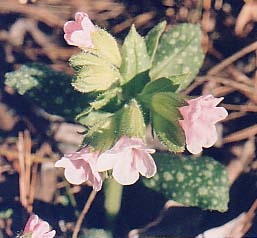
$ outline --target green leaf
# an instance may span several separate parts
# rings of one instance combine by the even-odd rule
[[[191,156],[179,156],[163,153],[155,153],[154,156],[158,169],[158,173],[152,178],[143,180],[146,186],[156,191],[164,194],[167,199],[171,199],[188,206],[197,206],[203,209],[217,210],[223,212],[228,209],[229,193],[228,175],[225,166],[211,158],[206,156],[198,158]]]
[[[103,121],[113,115],[111,114],[113,113],[109,113],[100,111],[93,111],[86,113],[82,114],[82,113],[77,116],[76,118],[79,123],[87,127],[92,127],[99,123],[101,121]]]
[[[155,132],[160,140],[170,151],[177,152],[183,152],[184,150],[185,142],[185,138],[184,133],[177,120],[167,120],[166,118],[159,114],[153,111],[152,116],[152,124]]]
[[[139,96],[140,97],[146,97],[146,100],[148,100],[148,97],[153,97],[151,96],[159,92],[174,92],[177,90],[178,86],[173,84],[173,82],[169,79],[165,78],[161,78],[161,79],[153,81],[150,82],[146,84]]]
[[[137,74],[136,76],[129,81],[123,85],[122,86],[122,94],[125,100],[128,100],[137,96],[138,93],[140,93],[146,84],[146,83],[150,81],[149,75],[149,71],[147,69],[147,71]]]
[[[120,69],[120,71],[123,77],[122,82],[122,84],[124,84],[133,78],[138,74],[147,70],[151,67],[151,64],[150,59],[147,53],[146,45],[143,37],[140,36],[137,32],[134,25],[133,25],[129,33],[125,39],[122,48],[122,63]]]
[[[96,65],[92,65],[90,66],[86,66],[79,70],[77,74],[73,80],[72,85],[77,90],[84,93],[92,92],[101,91],[105,90],[109,88],[116,82],[120,79],[120,75],[118,71],[114,68],[104,65],[100,66]]]
[[[119,104],[118,94],[120,94],[122,90],[120,89],[122,88],[117,88],[110,89],[105,91],[99,95],[97,96],[96,100],[90,103],[91,107],[96,110],[98,110],[104,107],[112,101],[116,99],[117,103],[115,104]]]
[[[167,146],[170,151],[179,152],[183,152],[185,143],[185,136],[183,130],[179,124],[178,120],[182,119],[181,115],[179,112],[178,108],[187,105],[182,96],[178,94],[170,92],[166,92],[164,90],[173,89],[173,85],[169,84],[166,79],[161,79],[163,80],[156,80],[156,82],[150,83],[148,84],[138,98],[141,103],[146,107],[150,109],[152,125],[155,132],[163,144]],[[162,87],[160,87],[161,92],[154,93],[157,85],[158,81],[162,82]]]
[[[126,135],[130,137],[136,137],[144,139],[145,137],[145,132],[146,128],[145,127],[144,118],[141,110],[140,107],[135,99],[132,99],[129,104],[124,105],[124,107],[118,112],[117,113],[117,119],[119,122],[119,131],[120,135]]]
[[[105,60],[104,58],[100,57],[97,55],[87,51],[88,52],[82,52],[74,55],[69,59],[70,63],[70,64],[74,69],[78,71],[82,68],[86,66],[99,66],[101,67],[102,65],[112,67],[112,66],[109,61]]]
[[[166,78],[171,78],[173,81],[173,77],[179,75],[184,75],[185,77],[175,79],[175,83],[180,83],[179,91],[187,87],[197,74],[203,62],[204,56],[201,47],[201,31],[199,25],[187,24],[180,24],[162,35],[160,41],[158,48],[153,60],[153,65],[150,71],[150,76],[152,80],[154,80],[165,77]]]
[[[119,137],[123,135],[126,135],[130,137],[136,137],[145,138],[145,127],[143,115],[140,108],[135,99],[132,99],[130,103],[123,106],[120,110],[115,113],[111,113],[97,114],[95,112],[91,112],[88,116],[84,118],[84,122],[89,128],[85,135],[84,139],[83,144],[90,144],[93,150],[98,151],[104,151],[112,147]]]
[[[20,94],[36,105],[44,109],[46,112],[64,117],[68,120],[74,120],[74,118],[78,113],[82,111],[89,100],[89,96],[78,93],[74,90],[71,85],[72,77],[62,72],[56,71],[45,65],[41,64],[29,64],[21,66],[18,70],[13,72],[5,73],[5,84],[13,88]]]
[[[93,51],[95,52],[104,58],[108,61],[109,61],[118,68],[121,64],[121,57],[119,49],[117,42],[113,36],[106,31],[102,29],[99,29],[95,32],[94,32],[91,34],[94,45]]]
[[[157,25],[150,31],[148,33],[145,39],[146,43],[147,50],[148,54],[150,57],[152,62],[156,52],[160,38],[165,29],[167,23],[165,20]]]
[[[106,115],[100,120],[94,120],[92,124],[94,125],[89,129],[85,135],[82,145],[87,145],[89,144],[93,151],[97,151],[102,152],[112,147],[112,146],[116,141],[118,138],[118,130],[115,116],[112,114],[108,114],[110,115]]]

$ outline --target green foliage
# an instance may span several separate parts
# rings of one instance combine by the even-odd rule
[[[13,209],[9,208],[6,210],[1,210],[0,213],[0,218],[1,220],[10,219],[13,214]]]
[[[19,94],[23,95],[30,101],[42,108],[49,113],[57,115],[62,116],[69,120],[74,120],[75,115],[82,111],[84,107],[88,100],[88,96],[79,94],[79,93],[74,91],[71,85],[71,77],[64,73],[52,70],[51,68],[41,64],[29,64],[21,66],[17,71],[11,72],[5,74],[5,84],[15,89]]]
[[[155,132],[163,144],[167,146],[170,151],[179,152],[184,151],[185,139],[183,130],[179,124],[178,120],[182,118],[179,112],[178,108],[186,105],[186,104],[182,96],[171,91],[176,90],[176,86],[174,86],[170,80],[166,79],[161,79],[159,80],[153,81],[147,84],[141,93],[138,97],[139,101],[146,107],[150,109],[152,125]]]
[[[102,29],[98,29],[97,31],[92,33],[92,38],[94,45],[95,49],[94,47],[93,51],[96,51],[97,55],[99,55],[109,61],[114,65],[117,67],[119,67],[121,63],[121,57],[120,52],[118,47],[117,42],[113,37],[113,36],[106,31]]]
[[[150,71],[150,76],[152,80],[154,80],[165,77],[165,78],[169,78],[174,81],[175,84],[180,84],[179,90],[186,88],[194,78],[198,72],[202,64],[204,56],[201,47],[201,33],[199,25],[185,24],[180,24],[162,35],[160,41],[159,45],[153,60],[153,65]],[[175,78],[173,77],[178,75],[184,75],[183,77]]]
[[[146,45],[143,37],[140,36],[137,32],[134,25],[131,28],[129,33],[125,39],[122,48],[122,63],[120,69],[120,71],[123,77],[121,84],[125,84],[126,83],[133,78],[138,74],[147,70],[151,67],[151,64],[150,59],[147,53]]]
[[[90,112],[87,116],[85,115],[79,118],[79,121],[88,127],[88,129],[85,134],[83,144],[90,144],[93,150],[98,151],[104,151],[112,147],[112,146],[122,135],[126,135],[130,137],[134,137],[145,138],[145,125],[143,115],[138,104],[135,99],[132,99],[129,104],[125,104],[121,109],[114,113],[100,112]]]
[[[111,104],[112,100],[113,102],[113,104],[120,104],[119,93],[120,95],[122,91],[121,88],[116,87],[116,88],[111,89],[107,90],[102,93],[98,95],[94,101],[90,103],[90,105],[93,109],[97,110],[101,109],[107,105],[107,104]]]
[[[130,137],[136,137],[144,139],[145,135],[145,127],[144,118],[141,110],[136,100],[132,99],[129,104],[125,104],[123,108],[119,111],[117,113],[117,120],[119,124],[119,131],[120,135],[126,135]]]
[[[90,118],[93,121],[89,122],[88,118],[84,118],[85,124],[86,122],[89,126],[89,123],[93,123],[92,124],[89,128],[85,134],[84,139],[82,143],[83,147],[85,145],[90,145],[92,151],[98,151],[102,152],[110,148],[115,143],[118,138],[118,126],[116,122],[116,118],[114,114],[109,114],[99,118],[95,117],[95,121],[93,117]],[[90,114],[87,116],[89,117],[92,115]]]
[[[148,33],[145,40],[146,41],[146,45],[148,53],[148,54],[150,57],[152,62],[156,52],[159,42],[161,36],[165,29],[167,23],[165,20],[157,25],[150,31]]]
[[[98,66],[98,65],[90,65],[86,66],[85,66],[79,70],[78,70],[76,75],[72,82],[72,86],[77,90],[84,93],[99,91],[103,91],[108,89],[116,82],[120,79],[120,75],[118,71],[114,67],[110,67],[105,65]]]
[[[209,157],[204,156],[199,158],[195,158],[191,156],[178,156],[164,153],[154,154],[154,156],[158,169],[158,173],[152,178],[143,180],[146,186],[156,191],[163,193],[167,199],[171,199],[188,206],[197,206],[203,209],[217,210],[223,212],[227,210],[229,198],[229,188],[227,172],[225,166],[221,165],[220,163]]]

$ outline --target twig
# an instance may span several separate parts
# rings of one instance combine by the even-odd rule
[[[220,63],[215,66],[209,70],[207,74],[210,75],[215,75],[231,64],[235,61],[247,54],[253,51],[257,50],[257,42],[254,42],[231,56],[227,58]]]
[[[21,132],[19,132],[18,137],[18,142],[17,146],[18,148],[18,156],[20,168],[19,175],[19,183],[20,197],[20,201],[22,205],[26,208],[27,207],[26,192],[25,172],[26,171],[25,167],[24,158],[25,157],[24,152],[24,142],[23,133]]]
[[[252,125],[254,126],[251,126],[247,128],[240,130],[229,135],[224,138],[223,141],[224,144],[227,143],[243,140],[254,136],[257,134],[257,125]]]
[[[97,191],[93,190],[92,191],[89,196],[88,200],[87,200],[83,209],[75,225],[74,232],[73,230],[72,238],[77,238],[83,221],[90,208],[92,203],[94,200],[97,193]]]

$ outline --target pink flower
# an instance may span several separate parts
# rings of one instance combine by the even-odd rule
[[[91,33],[96,31],[96,28],[91,21],[86,13],[82,12],[77,12],[75,15],[75,21],[69,21],[64,24],[64,29],[65,35],[64,33],[64,38],[69,45],[72,45],[77,46],[83,48],[92,48],[94,47],[91,36]]]
[[[208,148],[215,144],[217,140],[217,133],[215,125],[218,122],[226,118],[228,114],[225,108],[221,107],[216,107],[224,98],[216,98],[211,95],[207,95],[205,96],[201,96],[197,98],[187,101],[189,105],[179,108],[179,110],[182,115],[184,120],[180,120],[179,122],[185,133],[186,139],[186,145],[188,150],[193,154],[197,154],[201,152],[203,147]]]
[[[24,231],[22,237],[35,238],[52,238],[55,236],[56,232],[55,230],[50,231],[50,227],[48,223],[47,222],[42,220],[36,215],[31,215],[25,226]]]
[[[156,150],[147,148],[141,139],[137,138],[129,138],[123,135],[114,146],[114,147],[100,155],[97,164],[98,171],[104,171],[112,169],[113,171],[112,175],[116,181],[123,185],[129,185],[135,183],[139,178],[139,173],[144,176],[149,178],[155,175],[156,171],[156,165],[151,155]]]
[[[65,177],[71,184],[75,184],[77,185],[82,183],[88,180],[92,185],[94,190],[98,191],[101,189],[102,185],[102,178],[101,176],[96,169],[96,164],[98,157],[98,153],[91,153],[89,147],[86,147],[77,152],[65,154],[62,158],[55,163],[55,167],[61,167],[65,168],[65,172],[64,173]]]

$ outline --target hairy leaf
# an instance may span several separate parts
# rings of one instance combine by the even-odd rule
[[[129,33],[125,39],[122,48],[122,63],[120,69],[120,71],[123,77],[122,81],[122,85],[123,84],[127,82],[136,76],[136,75],[149,69],[151,65],[150,58],[147,53],[146,45],[143,37],[140,36],[137,32],[134,25],[133,25]]]
[[[100,66],[96,65],[92,65],[90,66],[86,66],[79,70],[77,74],[73,80],[72,84],[76,90],[85,93],[105,90],[109,88],[116,82],[120,79],[120,75],[118,71],[114,68],[109,67],[104,65]]]
[[[92,50],[97,52],[97,54],[98,54],[117,67],[119,67],[121,64],[121,57],[119,49],[117,42],[111,34],[110,34],[106,31],[102,29],[100,29],[95,32],[92,33],[92,38],[94,45],[95,48]]]
[[[178,120],[182,119],[181,115],[179,112],[178,108],[182,106],[186,105],[186,103],[180,95],[175,93],[164,91],[169,89],[174,90],[173,85],[168,84],[168,80],[165,79],[161,80],[156,80],[156,82],[160,81],[162,84],[160,88],[159,87],[160,93],[156,87],[157,93],[155,93],[155,83],[157,87],[157,85],[154,81],[147,86],[139,96],[139,101],[146,107],[150,108],[151,117],[151,121],[154,131],[157,135],[163,144],[167,146],[170,151],[179,152],[184,151],[185,140],[185,136],[183,130],[179,124]]]

